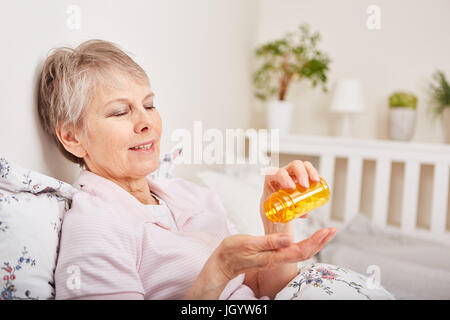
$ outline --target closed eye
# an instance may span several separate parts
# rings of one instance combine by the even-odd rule
[[[153,105],[149,105],[151,106],[145,106],[143,107],[147,110],[151,110],[155,108],[155,106]],[[121,112],[123,113],[118,113],[113,115],[113,116],[117,116],[116,117],[125,115],[129,112]]]

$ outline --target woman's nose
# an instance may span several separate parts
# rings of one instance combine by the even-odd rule
[[[141,108],[143,109],[136,113],[136,116],[134,120],[134,124],[135,132],[139,133],[146,129],[150,129],[153,125],[153,118],[149,111],[143,108]]]

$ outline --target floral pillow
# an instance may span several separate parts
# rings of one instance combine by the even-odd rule
[[[351,270],[330,264],[318,263],[312,263],[300,266],[298,275],[283,289],[278,293],[275,299],[280,300],[391,300],[395,299],[393,295],[386,290],[377,282],[375,278],[365,276]]]
[[[68,184],[51,177],[20,167],[0,157],[0,300],[19,299],[54,299],[54,272],[58,250],[60,230],[64,212],[69,208],[71,199],[77,189]]]
[[[54,299],[55,295],[54,284],[54,271],[56,264],[59,247],[60,232],[64,213],[70,208],[72,196],[78,191],[78,186],[69,184],[54,178],[19,166],[4,158],[0,157],[0,300],[17,299],[21,300],[44,299]],[[168,178],[172,177],[176,158],[182,154],[182,148],[174,147],[170,152],[160,157],[158,169],[150,175],[152,179]]]

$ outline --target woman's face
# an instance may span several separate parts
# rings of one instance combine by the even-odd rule
[[[154,95],[148,83],[139,83],[130,79],[122,89],[111,89],[105,87],[98,91],[96,97],[87,111],[86,118],[89,126],[87,132],[89,143],[82,143],[86,153],[84,159],[89,170],[104,177],[119,178],[143,178],[158,168],[160,149],[160,140],[162,129],[161,117],[153,104],[154,100]],[[130,148],[142,145],[148,146],[151,142],[151,149],[141,149],[135,150]]]

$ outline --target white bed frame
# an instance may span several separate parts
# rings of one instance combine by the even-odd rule
[[[280,136],[279,155],[285,154],[318,157],[318,168],[321,175],[326,178],[332,192],[329,202],[321,208],[319,213],[331,226],[342,227],[347,223],[359,212],[363,161],[373,159],[376,163],[372,213],[371,218],[376,225],[388,229],[400,229],[406,234],[427,238],[450,244],[450,233],[447,227],[449,192],[450,145],[440,144],[429,144],[376,140],[351,139],[334,137],[294,135]],[[434,167],[430,228],[426,229],[417,227],[418,196],[421,165],[430,165]],[[404,180],[402,197],[401,220],[399,227],[387,224],[391,173],[391,162],[399,162],[404,164]],[[333,200],[335,165],[337,158],[347,158],[347,167],[343,218],[338,221],[331,216],[331,211]]]

